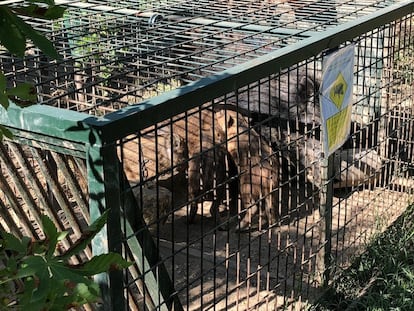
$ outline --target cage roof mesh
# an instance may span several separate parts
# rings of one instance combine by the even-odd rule
[[[369,0],[349,1],[317,0],[280,1],[268,0],[258,1],[254,0],[222,1],[205,0],[199,1],[158,0],[154,1],[133,0],[127,1],[85,1],[56,0],[56,4],[67,6],[64,17],[56,21],[28,20],[34,28],[42,32],[53,41],[63,59],[59,60],[50,60],[36,49],[29,46],[23,59],[14,58],[4,50],[0,50],[0,64],[10,83],[27,81],[35,84],[39,95],[39,103],[85,112],[96,115],[101,115],[141,101],[195,80],[217,73],[314,35],[330,27],[364,16],[388,5],[394,1]],[[25,3],[20,1],[9,1],[9,3]]]

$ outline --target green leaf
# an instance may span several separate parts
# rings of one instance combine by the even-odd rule
[[[58,295],[64,294],[67,290],[65,286],[65,281],[69,281],[74,284],[83,283],[87,284],[92,283],[92,281],[76,271],[72,269],[63,262],[55,257],[50,258],[39,256],[30,256],[24,259],[24,264],[19,272],[19,276],[23,277],[26,276],[35,275],[38,279],[39,289],[42,292],[38,295],[43,295],[43,291],[53,292],[57,291]],[[35,296],[37,300],[40,296]]]
[[[48,271],[48,266],[46,261],[40,256],[29,256],[23,260],[22,263],[21,269],[19,269],[17,277],[22,278],[29,276],[40,275],[44,275],[44,273]]]
[[[13,137],[13,133],[5,127],[2,125],[0,125],[0,140],[3,139],[4,136],[10,139],[14,138]]]
[[[66,8],[61,6],[51,6],[46,12],[44,17],[47,19],[51,19],[52,20],[57,19],[63,17],[65,12]]]
[[[19,269],[17,273],[13,278],[14,279],[20,279],[32,276],[36,276],[35,275],[40,272],[36,269],[36,267],[31,266],[27,266],[25,265],[24,267]]]
[[[77,271],[83,275],[88,276],[92,276],[104,272],[123,269],[128,267],[134,263],[125,260],[120,254],[116,253],[109,253],[107,254],[102,254],[94,257],[90,260],[80,266],[80,267]]]
[[[0,104],[6,109],[8,109],[9,105],[9,99],[7,95],[3,92],[0,92]]]
[[[61,58],[54,47],[53,43],[44,36],[40,34],[35,30],[28,24],[26,22],[16,15],[13,15],[11,22],[15,24],[19,29],[27,38],[31,39],[34,44],[39,48],[48,56],[52,58],[57,59]]]
[[[0,92],[0,103],[6,110],[9,106],[9,99],[7,95],[6,95],[2,92]]]
[[[6,78],[4,74],[0,69],[0,93],[2,93],[6,91],[7,83],[7,82]]]
[[[24,259],[22,266],[24,268],[33,268],[37,271],[40,272],[43,270],[47,270],[47,263],[42,256],[34,255],[30,256],[28,256],[28,257]]]
[[[27,253],[28,247],[28,242],[26,239],[22,241],[15,236],[7,232],[1,232],[1,234],[3,241],[3,245],[4,249],[17,252],[17,253],[22,254],[22,255]]]
[[[66,253],[60,256],[60,258],[65,259],[67,259],[74,255],[78,254],[79,253],[87,247],[87,246],[92,240],[96,235],[96,234],[100,232],[105,225],[108,217],[109,210],[107,210],[97,219],[84,231],[79,239],[74,243],[70,249],[68,249]]]
[[[13,256],[6,256],[2,249],[0,255],[1,260],[5,263],[5,267],[1,269],[0,270],[0,284],[7,282],[10,280],[10,275],[12,275],[16,273],[17,269],[17,262],[15,257]]]
[[[22,310],[39,311],[49,310],[48,309],[46,306],[46,303],[43,301],[39,301],[35,302],[31,301],[25,305],[27,306],[25,307],[23,307]],[[24,306],[23,303],[22,306]]]
[[[21,99],[31,101],[36,101],[36,90],[34,86],[32,84],[28,83],[21,83],[14,87],[7,90],[7,94],[11,96],[16,96]]]
[[[44,215],[41,216],[42,226],[43,230],[47,238],[48,242],[48,249],[46,255],[47,257],[53,256],[54,252],[55,251],[59,236],[59,234],[56,227],[52,221],[48,216]]]
[[[36,275],[38,282],[36,290],[34,291],[32,296],[31,303],[36,302],[42,302],[44,303],[49,300],[49,295],[52,290],[57,288],[55,287],[53,283],[53,276],[50,272],[48,268],[48,262],[42,260],[42,262],[39,261],[39,270],[37,270]],[[32,256],[35,257],[40,257],[38,256]]]
[[[57,241],[62,241],[68,234],[68,232],[66,231],[62,231],[64,232],[59,232],[58,234]]]
[[[110,210],[108,209],[90,225],[86,231],[92,232],[96,234],[97,233],[101,231],[101,230],[105,225],[107,221],[108,215]]]
[[[66,8],[61,6],[57,6],[53,5],[49,7],[40,6],[35,4],[33,4],[28,6],[14,7],[12,10],[18,14],[42,19],[52,20],[57,19],[62,17],[64,13]]]
[[[36,287],[34,278],[28,277],[30,278],[26,278],[24,284],[24,290],[19,296],[19,304],[22,306],[26,306],[30,305],[31,298],[34,291]],[[38,308],[36,309],[36,307],[32,305],[31,306],[30,310],[41,310]]]
[[[5,46],[10,52],[22,58],[24,55],[26,44],[26,38],[22,30],[18,27],[14,21],[14,14],[6,7],[0,5],[0,40],[1,44]]]
[[[25,245],[26,245],[27,249],[28,248],[32,240],[31,238],[27,236],[23,236],[21,239],[22,244]]]
[[[25,25],[28,26],[24,31],[28,38],[31,39],[34,44],[39,48],[48,56],[54,59],[61,59],[61,57],[56,50],[52,42],[42,35],[41,35],[30,26],[29,25]]]
[[[31,254],[44,255],[47,253],[48,247],[48,241],[42,240],[35,240],[31,245]]]
[[[83,275],[74,270],[64,262],[60,260],[59,260],[55,257],[56,258],[49,259],[48,262],[48,267],[52,277],[53,279],[62,281],[62,285],[64,280],[68,280],[73,283],[79,283],[92,282],[92,281],[88,279]]]
[[[9,106],[9,100],[6,93],[7,87],[7,81],[5,76],[3,72],[0,69],[0,105],[2,105],[6,110]]]
[[[37,97],[36,90],[34,86],[32,84],[28,83],[21,83],[15,87],[7,90],[6,92],[7,94],[18,106],[23,107],[31,105],[35,103],[36,103]]]
[[[84,283],[80,283],[79,285],[78,283],[75,289],[75,295],[82,299],[80,302],[80,304],[95,302],[99,299],[100,295],[100,291],[99,286],[97,283],[93,283],[88,286]]]
[[[51,219],[47,216],[45,215],[41,215],[41,217],[42,227],[47,238],[50,240],[52,239],[57,241],[58,233],[57,229],[55,225]]]

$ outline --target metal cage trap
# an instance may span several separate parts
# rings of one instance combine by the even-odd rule
[[[46,24],[41,21],[31,21],[32,25],[52,39],[62,56],[62,60],[52,61],[34,49],[28,49],[24,60],[15,59],[6,53],[2,53],[2,63],[9,81],[23,81],[35,83],[38,91],[40,103],[101,116],[131,104],[136,104],[161,93],[225,70],[298,42],[328,28],[373,12],[388,5],[388,1],[343,2],[340,6],[336,1],[295,1],[291,2],[271,1],[125,1],[116,3],[101,1],[56,1],[56,3],[68,6],[64,19]]]

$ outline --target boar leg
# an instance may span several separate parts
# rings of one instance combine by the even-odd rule
[[[190,206],[189,223],[194,223],[195,217],[197,213],[198,207],[198,203],[196,199],[200,192],[200,186],[201,188],[200,179],[200,161],[197,157],[190,160],[188,167],[188,198],[190,202]]]

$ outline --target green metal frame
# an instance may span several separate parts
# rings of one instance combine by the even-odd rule
[[[107,228],[98,235],[93,244],[94,255],[109,251],[122,252],[122,214],[120,208],[124,204],[133,204],[133,198],[128,199],[126,203],[121,200],[120,182],[123,175],[119,172],[120,166],[113,163],[119,163],[116,150],[116,141],[132,133],[173,116],[230,92],[304,60],[311,58],[324,51],[341,45],[362,34],[412,13],[414,9],[414,0],[394,4],[365,17],[313,35],[301,41],[253,60],[169,92],[99,118],[82,113],[41,105],[36,105],[22,109],[11,103],[7,111],[1,108],[0,113],[0,123],[9,128],[14,134],[18,142],[87,159],[89,191],[89,208],[92,221],[101,215],[104,210],[111,207]],[[114,310],[125,309],[122,272],[111,272],[109,276],[102,275],[97,278],[106,290],[107,308]],[[158,289],[149,293],[155,302],[161,302],[174,291],[172,284],[168,282],[168,275],[162,266],[159,271],[148,278],[150,289]],[[144,253],[148,256],[140,266],[141,271],[146,271],[158,258],[149,255],[154,245],[150,243],[141,243],[145,240],[152,240],[148,232],[144,232],[138,239],[127,241],[138,261]],[[323,214],[329,217],[332,206],[325,204]],[[174,301],[174,311],[182,309],[177,297]],[[126,235],[132,234],[132,229],[127,221]],[[330,220],[326,220],[328,228]]]

